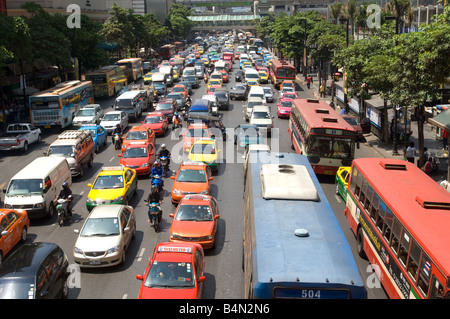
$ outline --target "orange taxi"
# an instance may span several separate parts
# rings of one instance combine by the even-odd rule
[[[186,86],[185,86],[181,84],[178,84],[174,86],[173,87],[171,91],[171,93],[175,92],[178,93],[182,93],[185,97],[186,99],[188,96],[188,92]]]
[[[223,83],[227,83],[229,80],[229,76],[227,71],[222,69],[222,70],[217,71],[221,73],[222,73],[222,79]]]
[[[146,142],[142,141],[140,142],[133,142],[129,143],[122,154],[118,154],[118,157],[120,157],[120,165],[130,168],[135,170],[137,175],[143,176],[148,176],[156,159],[155,148],[153,144]]]
[[[127,146],[132,142],[141,142],[141,141],[150,143],[154,145],[155,143],[155,132],[150,128],[141,125],[137,126],[134,126],[128,131],[123,140],[122,145],[122,153],[123,153]]]
[[[182,162],[175,176],[170,177],[174,180],[171,191],[171,198],[174,205],[178,204],[185,195],[194,194],[210,195],[211,184],[210,182],[214,179],[210,169],[204,162]]]
[[[172,243],[162,242],[157,244],[150,258],[146,269],[144,275],[137,274],[135,278],[142,281],[138,297],[138,299],[200,299],[202,296],[203,284],[206,279],[204,272],[205,266],[203,249],[201,245],[194,243]]]
[[[17,243],[25,241],[27,237],[27,232],[30,226],[30,221],[28,215],[26,211],[21,209],[20,210],[8,209],[0,209],[0,264],[2,263],[4,258]]]
[[[197,138],[200,138],[211,137],[212,134],[207,125],[203,123],[193,123],[195,124],[190,124],[187,129],[183,134],[183,148],[185,152],[189,152],[191,148],[192,145]]]
[[[285,80],[281,83],[280,87],[280,91],[282,91],[283,88],[285,88],[289,87],[294,89],[295,91],[295,85],[293,81],[291,80]]]
[[[200,244],[205,249],[213,248],[215,244],[215,238],[218,226],[218,220],[220,217],[216,199],[208,195],[186,195],[179,203],[175,212],[175,213],[168,215],[173,218],[169,233],[170,235],[170,242],[194,242]]]
[[[144,121],[141,122],[142,126],[146,127],[152,130],[155,134],[156,135],[160,136],[165,134],[168,128],[168,119],[163,113],[159,112],[151,112],[145,117]]]

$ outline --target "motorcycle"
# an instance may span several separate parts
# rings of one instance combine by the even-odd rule
[[[122,142],[122,138],[120,134],[119,133],[115,133],[113,137],[114,144],[115,148],[115,150],[120,150],[121,148]]]
[[[71,218],[71,214],[69,214],[68,209],[69,202],[72,197],[71,196],[67,199],[57,199],[56,202],[57,202],[56,209],[58,213],[58,224],[59,224],[61,228],[66,222],[70,222]]]
[[[152,178],[151,182],[151,186],[156,186],[158,190],[158,192],[161,192],[163,189],[163,185],[164,181],[162,180],[161,176],[157,175],[153,175]]]
[[[178,116],[176,121],[175,119],[173,122],[172,131],[173,129],[173,131],[178,128],[181,128],[182,127],[181,120]]]
[[[169,171],[168,157],[164,156],[161,156],[160,158],[160,162],[162,169],[163,167],[164,177],[167,177],[167,175]]]
[[[161,207],[160,209],[160,204],[156,202],[149,203],[145,201],[147,206],[149,207],[148,209],[149,221],[154,229],[155,229],[155,233],[159,231],[159,223],[161,222],[162,212]]]

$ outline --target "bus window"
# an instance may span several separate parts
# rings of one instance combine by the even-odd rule
[[[416,282],[417,276],[418,267],[418,263],[420,259],[421,254],[421,250],[416,241],[412,240],[410,253],[409,255],[407,267],[407,271],[409,275],[410,275],[414,282]]]
[[[379,214],[379,203],[380,199],[377,193],[375,191],[373,198],[372,205],[370,209],[370,216],[377,227],[378,225],[378,224],[381,220],[381,226],[380,230],[381,232],[384,215],[381,211],[381,217]]]
[[[391,242],[390,241],[392,225],[393,225],[394,217],[392,211],[388,208],[386,209],[386,206],[384,202],[382,200],[380,204],[380,209],[386,210],[385,220],[385,226],[383,230],[383,236],[387,243]]]
[[[361,189],[361,191],[359,200],[362,206],[364,206],[365,201],[366,197],[368,183],[366,179],[364,177],[363,179]]]
[[[428,257],[423,254],[423,256],[421,262],[421,266],[419,269],[419,274],[418,287],[423,296],[427,296],[430,282],[430,276],[432,269],[432,265]]]
[[[360,197],[360,193],[361,187],[363,176],[362,174],[358,174],[354,192],[355,192],[355,196],[358,198]]]
[[[364,208],[369,214],[370,210],[371,204],[373,196],[374,191],[372,187],[369,184],[368,187],[366,199],[364,204]]]
[[[429,299],[440,299],[444,298],[444,289],[442,284],[437,280],[435,276],[433,276],[433,280],[431,287]]]
[[[391,248],[395,254],[396,255],[397,255],[399,243],[399,240],[402,226],[398,220],[399,219],[393,218],[395,219],[394,222],[392,234],[391,243]]]
[[[404,268],[406,268],[406,264],[409,250],[410,246],[411,238],[409,233],[404,229],[403,228],[399,251],[398,258]]]

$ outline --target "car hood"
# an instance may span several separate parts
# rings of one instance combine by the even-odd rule
[[[100,252],[106,251],[111,248],[115,246],[120,244],[121,235],[114,236],[96,236],[86,237],[78,236],[75,246],[80,249],[84,252],[91,252],[95,251]]]
[[[135,158],[125,158],[127,159],[121,158],[120,163],[121,165],[128,166],[139,166],[149,161],[147,157],[139,157]]]
[[[88,197],[95,201],[95,200],[99,199],[104,200],[113,200],[118,197],[124,195],[124,190],[123,188],[119,188],[117,189],[91,189],[88,195]]]
[[[272,124],[272,120],[270,119],[251,119],[250,122],[250,124],[255,125],[268,125]]]
[[[73,122],[82,122],[91,121],[95,119],[95,116],[76,116],[73,120]]]
[[[174,183],[172,189],[176,189],[179,191],[184,192],[197,193],[197,194],[205,190],[208,190],[207,182],[203,183],[184,182],[180,182],[174,181]]]
[[[179,221],[173,220],[171,228],[171,232],[179,235],[183,237],[201,237],[211,235],[213,231],[214,227],[214,221]]]
[[[13,205],[19,205],[17,206],[24,205],[30,205],[43,202],[44,199],[42,195],[32,195],[28,196],[24,195],[6,195],[4,199],[4,203],[6,204]]]
[[[189,288],[154,288],[142,287],[138,297],[141,299],[197,299],[197,291],[195,287]]]
[[[101,121],[100,125],[103,126],[110,126],[120,124],[120,121],[116,120],[117,121]]]
[[[211,162],[217,160],[217,153],[215,154],[189,154],[189,160],[196,162]]]

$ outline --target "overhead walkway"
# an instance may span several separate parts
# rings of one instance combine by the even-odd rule
[[[236,28],[243,29],[254,29],[255,27],[253,23],[254,20],[258,20],[262,17],[259,15],[198,15],[194,16],[190,16],[188,17],[193,23],[192,29],[197,31],[200,30],[211,30],[232,29]]]

